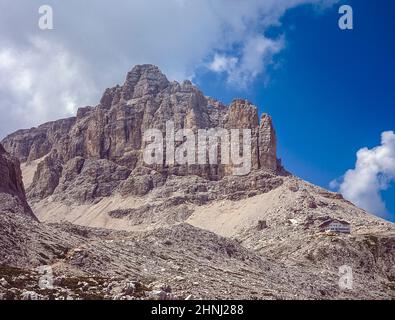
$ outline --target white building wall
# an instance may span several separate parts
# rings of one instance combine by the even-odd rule
[[[336,232],[342,232],[349,233],[350,231],[350,226],[348,225],[342,224],[338,222],[332,222],[327,226],[326,230]]]

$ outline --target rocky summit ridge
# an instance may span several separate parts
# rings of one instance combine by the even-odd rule
[[[80,161],[74,161],[74,170],[79,170],[87,164],[81,163],[88,159],[103,160],[104,170],[117,173],[114,181],[122,181],[134,170],[138,170],[145,166],[142,158],[143,134],[147,129],[154,128],[165,130],[166,121],[173,121],[175,130],[182,128],[195,130],[209,128],[252,129],[252,166],[254,170],[265,168],[276,171],[279,166],[276,156],[276,135],[270,116],[263,114],[259,122],[258,109],[248,101],[237,99],[228,106],[204,96],[202,92],[190,82],[169,82],[156,66],[148,65],[141,65],[135,67],[128,73],[124,85],[106,89],[97,107],[80,107],[76,117],[51,122],[29,130],[21,130],[5,138],[2,143],[6,150],[24,162],[30,162],[46,156],[45,160],[41,165],[28,192],[30,197],[41,199],[52,194],[59,184],[65,167],[72,165],[71,161],[79,157]],[[158,164],[154,169],[165,177],[171,175],[197,175],[210,180],[218,180],[227,175],[226,165],[210,165],[168,166]]]
[[[191,299],[209,298],[260,299],[349,299],[391,299],[395,297],[395,225],[378,218],[358,208],[339,195],[310,184],[288,173],[277,158],[275,130],[270,115],[264,114],[259,118],[257,108],[247,100],[235,99],[229,106],[206,96],[189,81],[171,82],[154,65],[139,65],[128,72],[124,85],[106,89],[98,105],[79,108],[75,117],[49,122],[32,129],[20,130],[7,136],[0,145],[0,299]],[[156,128],[164,132],[167,121],[173,121],[176,129],[184,128],[194,130],[211,128],[251,129],[252,172],[242,176],[232,175],[228,164],[187,165],[166,164],[147,165],[143,160],[143,135],[147,129]],[[324,234],[318,227],[329,219],[341,219],[351,224],[351,234]],[[55,286],[49,291],[39,286],[40,273],[36,267],[51,267]],[[353,270],[353,288],[346,289],[339,287],[339,267],[345,265]]]

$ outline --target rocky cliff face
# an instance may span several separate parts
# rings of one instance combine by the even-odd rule
[[[17,131],[3,140],[4,147],[0,147],[0,299],[186,299],[360,299],[394,299],[395,282],[395,233],[393,224],[368,214],[336,194],[312,185],[284,171],[276,157],[276,135],[270,116],[263,114],[259,120],[256,106],[238,98],[228,106],[205,96],[189,82],[171,82],[153,65],[136,66],[127,76],[124,85],[107,89],[98,105],[79,109],[76,117],[43,124],[37,128]],[[163,164],[147,166],[142,160],[143,136],[147,129],[156,128],[164,132],[166,121],[173,121],[176,129],[187,128],[193,131],[206,128],[251,129],[252,172],[244,176],[231,175],[232,165],[181,165]],[[320,232],[319,225],[330,218],[345,220],[351,224],[352,234],[327,234]],[[52,266],[55,277],[53,290],[40,289],[37,285],[40,274],[33,267]],[[339,268],[342,264],[351,267],[354,279],[352,291],[339,288]],[[33,215],[26,201],[19,163],[20,158],[29,202],[41,223],[32,220]]]
[[[46,156],[45,160],[40,163],[28,192],[29,197],[33,199],[42,199],[53,194],[56,190],[64,192],[65,188],[65,174],[87,172],[94,173],[95,161],[100,160],[100,174],[93,174],[101,177],[106,175],[112,182],[111,186],[104,186],[98,182],[89,186],[87,198],[106,196],[124,180],[133,179],[136,172],[140,172],[148,166],[143,162],[142,151],[144,146],[143,135],[147,129],[154,128],[165,131],[166,121],[174,121],[175,131],[182,128],[194,130],[213,128],[238,129],[252,129],[252,170],[265,169],[274,172],[279,169],[276,154],[276,135],[270,116],[264,114],[259,122],[257,108],[247,101],[239,99],[233,101],[229,107],[219,102],[204,96],[202,92],[188,81],[181,83],[168,81],[156,66],[148,65],[135,66],[128,74],[124,84],[106,90],[97,106],[80,108],[75,118],[70,118],[48,123],[29,130],[21,130],[5,138],[2,142],[7,151],[24,162],[32,161]],[[162,165],[149,166],[157,174],[161,175],[160,181],[171,175],[197,175],[210,180],[220,180],[231,172],[232,164],[228,165],[168,165],[165,158]]]
[[[11,157],[4,149],[0,143],[0,210],[0,214],[7,212],[18,214],[23,214],[35,219],[36,219],[27,203],[25,193],[19,161],[15,157]]]
[[[32,161],[40,158],[49,153],[57,142],[67,135],[73,125],[74,125],[76,117],[60,120],[43,124],[36,128],[20,130],[10,135],[2,141],[3,146],[9,153],[18,158],[21,162]]]

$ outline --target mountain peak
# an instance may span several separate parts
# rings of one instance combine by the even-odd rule
[[[125,82],[123,86],[122,92],[122,96],[125,100],[129,100],[133,98],[141,97],[148,94],[155,94],[159,92],[168,86],[169,82],[167,78],[161,71],[157,66],[149,64],[145,64],[141,65],[137,65],[127,74]]]
[[[80,170],[79,165],[95,167],[94,161],[103,160],[101,165],[110,171],[108,179],[113,179],[112,186],[106,188],[102,196],[111,195],[131,171],[150,168],[154,169],[166,179],[170,175],[182,176],[195,175],[210,180],[220,180],[233,172],[235,165],[226,163],[216,163],[208,165],[189,164],[168,166],[165,162],[161,165],[151,166],[146,164],[143,157],[145,145],[143,137],[145,131],[152,128],[163,130],[169,121],[173,122],[175,130],[188,129],[196,132],[200,129],[251,129],[251,170],[265,169],[274,172],[282,169],[278,167],[276,155],[275,132],[271,122],[264,126],[260,127],[257,107],[247,100],[235,99],[229,107],[204,96],[202,92],[189,81],[182,83],[170,83],[157,66],[147,64],[135,66],[127,75],[124,85],[111,88],[105,91],[98,107],[90,107],[80,108],[76,117],[69,121],[63,120],[9,136],[3,141],[5,149],[20,159],[32,161],[46,157],[37,168],[33,181],[27,191],[30,198],[41,200],[55,193],[63,194],[62,190],[67,166],[78,166],[71,170]],[[100,189],[94,189],[96,194],[84,195],[82,202],[100,197]],[[79,156],[82,160],[73,162]],[[117,173],[113,178],[113,169]]]
[[[393,226],[367,214],[338,195],[312,185],[285,172],[276,156],[277,148],[275,130],[270,116],[264,113],[259,120],[257,107],[246,99],[236,99],[228,106],[206,96],[189,82],[169,82],[157,66],[139,64],[128,73],[124,84],[106,90],[98,106],[79,109],[76,117],[51,122],[29,130],[21,130],[5,138],[0,146],[0,264],[15,262],[30,269],[35,256],[40,264],[53,265],[60,262],[63,270],[75,270],[80,280],[81,272],[102,277],[134,274],[142,278],[154,278],[158,284],[171,283],[176,294],[193,293],[195,298],[240,297],[250,297],[254,287],[254,298],[268,298],[268,287],[278,289],[269,295],[273,299],[295,298],[295,291],[300,298],[367,298],[388,297],[393,293],[390,285],[395,276],[393,268],[395,241]],[[350,265],[360,286],[367,290],[347,290],[333,289],[338,282],[338,265]],[[320,225],[329,219],[346,221],[352,226],[352,234],[327,235],[321,232]],[[188,161],[178,161],[184,154],[179,133],[187,132],[189,142],[200,138],[199,130],[206,144],[190,153],[191,145],[187,148]],[[154,163],[146,162],[147,144],[151,142],[159,151],[160,159]],[[97,293],[111,299],[113,285],[95,286]],[[33,216],[25,198],[24,184],[30,205],[42,224],[34,224],[24,218]],[[208,131],[221,133],[217,140],[203,137]],[[147,141],[146,131],[155,128],[155,141]],[[237,143],[241,134],[250,138],[240,149]],[[123,230],[129,233],[79,227],[75,224],[90,227]],[[130,295],[135,287],[128,281],[127,291]],[[189,155],[194,153],[199,160],[189,162]],[[202,279],[202,273],[206,280],[192,286],[192,281]],[[249,168],[238,175],[234,173],[236,169]],[[120,297],[118,288],[114,287],[114,297]],[[230,152],[232,160],[222,162]],[[0,282],[0,298],[5,289]],[[157,267],[144,268],[145,262]],[[221,291],[211,285],[219,283]],[[230,148],[221,148],[230,141]],[[144,252],[151,252],[148,261]],[[50,226],[46,222],[59,223]]]

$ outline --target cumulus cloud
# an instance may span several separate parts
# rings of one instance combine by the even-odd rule
[[[65,51],[61,46],[55,46],[39,38],[32,38],[29,50],[21,51],[11,45],[0,48],[0,108],[2,116],[0,120],[0,129],[9,131],[18,127],[22,127],[28,123],[37,123],[52,119],[74,115],[78,104],[82,105],[86,104],[96,96],[96,85],[88,79],[79,80],[79,76],[83,71],[85,66],[77,60],[72,58],[69,52]]]
[[[157,65],[173,80],[193,79],[198,68],[207,68],[213,72],[226,73],[229,84],[248,85],[258,75],[264,73],[273,58],[284,46],[284,37],[272,39],[264,35],[267,28],[279,24],[280,19],[287,10],[303,4],[312,4],[318,7],[330,4],[338,0],[167,0],[136,0],[132,1],[116,0],[86,0],[83,5],[79,0],[58,1],[48,0],[44,3],[53,7],[54,30],[41,31],[38,27],[38,8],[43,4],[41,0],[1,0],[0,5],[0,45],[2,57],[0,79],[2,85],[0,111],[6,118],[1,120],[0,137],[17,128],[34,125],[44,121],[66,115],[77,106],[96,103],[102,90],[114,84],[123,82],[126,71],[136,64],[152,63]]]
[[[272,64],[273,56],[282,50],[284,46],[284,42],[282,37],[276,40],[272,40],[260,35],[253,36],[246,42],[242,52],[242,56],[240,64],[233,72],[229,74],[229,82],[238,83],[243,87],[244,87],[254,80],[257,75],[266,71],[266,67]]]
[[[225,72],[229,73],[233,71],[235,68],[238,61],[238,58],[234,57],[230,57],[225,55],[216,53],[212,61],[209,66],[209,69],[215,72]]]
[[[331,182],[331,187],[337,189],[343,194],[345,198],[351,201],[360,207],[370,212],[385,218],[388,214],[385,204],[381,196],[381,191],[386,190],[395,179],[395,133],[391,131],[382,132],[380,145],[372,149],[365,148],[361,149],[357,152],[357,160],[354,169],[348,170],[342,178]]]
[[[282,50],[284,46],[284,39],[283,37],[273,40],[261,35],[252,35],[247,39],[246,39],[239,57],[225,55],[216,53],[212,61],[209,65],[209,69],[215,72],[227,73],[227,82],[240,88],[246,88],[256,77],[258,75],[265,72],[267,66],[271,65],[273,61],[273,56]]]

